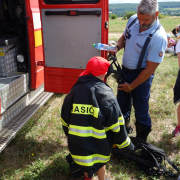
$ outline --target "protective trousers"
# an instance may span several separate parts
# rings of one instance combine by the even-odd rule
[[[123,115],[124,117],[124,119],[130,119],[130,115],[132,106],[133,105],[135,111],[135,115],[136,121],[137,122],[141,124],[150,128],[151,126],[151,120],[148,110],[149,112],[149,103],[150,91],[152,83],[153,77],[154,79],[154,74],[153,74],[143,83],[137,87],[129,93],[126,92],[121,90],[118,90],[117,99]],[[126,68],[122,67],[123,72],[127,79],[127,81],[129,84],[135,80],[141,72],[144,69],[140,70],[129,70]]]

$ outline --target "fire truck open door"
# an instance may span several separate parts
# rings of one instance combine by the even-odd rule
[[[44,82],[44,67],[41,65],[38,66],[37,63],[38,61],[43,62],[44,58],[43,57],[42,37],[41,28],[40,14],[39,9],[39,5],[37,0],[25,0],[26,13],[27,19],[28,41],[29,52],[30,60],[30,66],[29,68],[31,72],[30,73],[30,86],[31,90],[34,90],[41,86]]]
[[[108,43],[108,0],[39,0],[39,5],[41,17],[42,28],[43,46],[45,62],[44,67],[45,91],[53,92],[58,93],[68,93],[73,85],[77,80],[80,73],[84,70],[89,59],[94,56],[99,56],[106,57],[106,52],[97,50],[93,45],[95,43]]]

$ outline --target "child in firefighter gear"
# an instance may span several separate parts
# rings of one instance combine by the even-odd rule
[[[176,137],[180,135],[180,105],[179,101],[180,103],[180,41],[178,41],[176,48],[176,52],[178,57],[178,61],[179,69],[178,74],[174,88],[174,104],[175,104],[179,103],[178,107],[177,110],[177,115],[178,123],[172,134],[173,134],[174,137]]]
[[[97,172],[98,180],[105,180],[105,165],[110,159],[110,155],[113,144],[116,144],[118,148],[125,152],[130,152],[134,150],[134,146],[131,141],[127,134],[124,124],[124,120],[122,114],[115,96],[112,90],[104,81],[104,79],[110,65],[110,63],[105,59],[101,57],[92,57],[88,62],[85,71],[81,73],[78,80],[71,90],[69,94],[65,98],[62,108],[61,115],[61,119],[63,127],[65,133],[68,138],[68,146],[70,153],[71,157],[76,165],[84,172],[84,180],[92,179],[93,174]]]

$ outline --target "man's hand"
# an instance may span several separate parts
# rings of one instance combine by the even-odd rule
[[[118,90],[122,90],[126,92],[130,93],[132,90],[130,86],[130,84],[126,83],[122,84],[119,84],[118,89]]]
[[[108,53],[110,54],[111,52],[112,55],[116,55],[117,53],[117,47],[115,45],[115,50],[109,50]],[[109,46],[113,46],[113,44],[109,43]]]
[[[120,49],[124,48],[124,43],[125,39],[124,35],[122,35],[117,42],[115,46],[115,50],[113,51],[108,51],[109,54],[111,52],[113,55],[115,52],[115,56]]]
[[[159,64],[160,63],[157,63],[151,62],[147,60],[147,67],[142,71],[141,72],[136,79],[132,82],[130,83],[132,84],[120,84],[118,90],[124,90],[125,92],[129,92],[131,91],[144,82],[154,73]]]

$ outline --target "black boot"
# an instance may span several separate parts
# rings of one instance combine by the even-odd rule
[[[136,137],[144,141],[145,143],[147,141],[147,137],[151,131],[152,130],[150,126],[146,126],[140,123],[136,122],[135,126],[136,124]]]
[[[129,125],[130,123],[130,118],[125,118],[125,125],[127,133],[127,134],[131,134],[133,130],[133,128]]]

